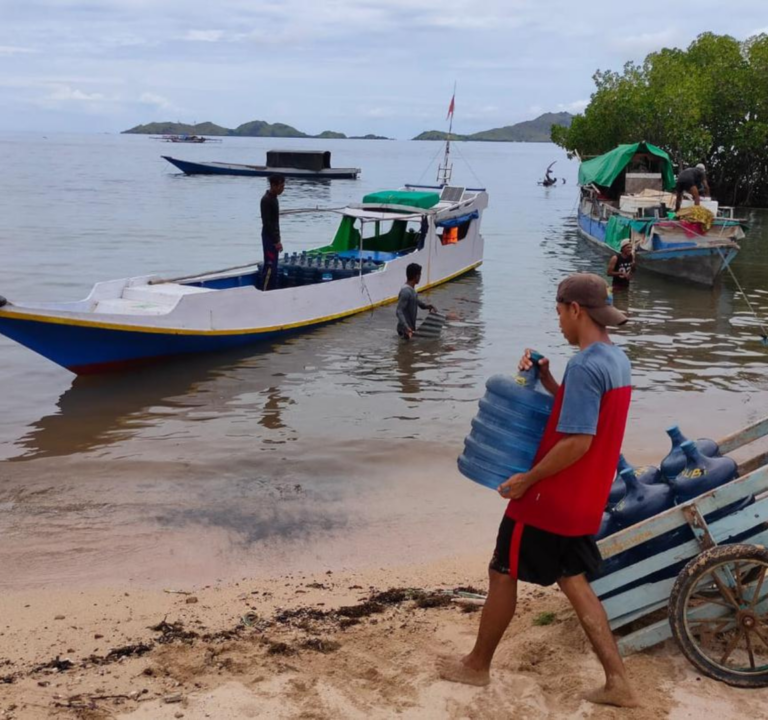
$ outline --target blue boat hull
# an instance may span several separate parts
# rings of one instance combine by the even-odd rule
[[[359,173],[359,169],[353,168],[326,169],[316,172],[308,170],[281,168],[272,168],[265,166],[257,166],[220,163],[198,163],[186,161],[168,156],[161,156],[167,161],[186,174],[191,175],[196,174],[265,177],[278,172],[285,177],[311,179],[356,179]]]
[[[94,374],[120,370],[177,356],[226,350],[273,339],[287,335],[295,330],[263,332],[245,332],[241,334],[181,334],[170,332],[152,332],[121,330],[89,325],[56,324],[48,322],[14,318],[0,315],[0,333],[14,340],[76,374]]]
[[[730,245],[722,247],[693,246],[638,252],[636,256],[638,269],[652,272],[679,280],[686,280],[711,287],[736,256],[739,250],[737,246]],[[605,243],[607,223],[595,219],[579,211],[578,216],[578,230],[580,235],[605,254],[612,255],[617,252]]]

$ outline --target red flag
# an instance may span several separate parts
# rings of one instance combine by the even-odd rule
[[[455,92],[451,100],[446,118],[447,119],[449,119],[454,114],[455,104]]]

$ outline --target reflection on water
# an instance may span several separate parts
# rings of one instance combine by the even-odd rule
[[[432,294],[433,301],[457,318],[446,326],[440,339],[403,341],[396,337],[393,305],[295,337],[280,344],[265,344],[226,353],[194,357],[125,374],[77,377],[57,401],[56,412],[32,423],[14,445],[22,451],[10,460],[30,460],[96,451],[109,458],[108,447],[126,445],[133,437],[156,446],[172,438],[177,441],[210,435],[214,424],[225,430],[229,443],[245,439],[264,445],[280,445],[293,440],[306,427],[324,428],[324,421],[334,411],[340,411],[346,424],[360,424],[377,417],[377,435],[401,434],[398,420],[421,417],[412,410],[419,404],[474,397],[478,357],[483,337],[483,322],[478,318],[482,295],[481,275],[474,273]],[[398,398],[407,401],[407,409],[388,415],[370,414],[378,408],[393,407]],[[313,405],[311,398],[331,394],[326,404]],[[422,435],[431,437],[427,428]]]

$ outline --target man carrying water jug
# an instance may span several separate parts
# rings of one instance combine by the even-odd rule
[[[594,274],[578,273],[563,280],[557,289],[556,306],[562,335],[580,351],[569,360],[561,385],[551,376],[548,359],[539,360],[540,378],[546,390],[555,396],[554,405],[531,471],[512,476],[498,487],[499,494],[510,501],[498,532],[496,547],[489,568],[489,590],[474,648],[464,657],[444,656],[438,662],[438,672],[443,679],[474,685],[488,685],[490,667],[494,653],[514,615],[519,581],[545,586],[557,583],[572,605],[605,672],[606,685],[585,696],[594,703],[630,707],[640,704],[631,686],[602,606],[585,577],[599,569],[601,558],[593,536],[598,531],[619,456],[630,403],[630,363],[624,352],[612,344],[606,328],[626,323],[626,316],[612,306],[606,281]],[[520,371],[532,368],[531,351],[527,349],[519,365]]]

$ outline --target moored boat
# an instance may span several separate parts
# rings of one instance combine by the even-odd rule
[[[357,314],[396,300],[408,263],[419,262],[423,268],[421,291],[467,273],[482,264],[484,243],[480,230],[481,215],[489,200],[483,188],[406,186],[400,190],[366,195],[361,203],[344,208],[338,230],[330,244],[300,255],[295,253],[281,258],[277,288],[268,292],[259,289],[260,263],[167,280],[154,274],[97,283],[83,301],[45,303],[7,302],[0,307],[0,333],[78,374],[97,373],[155,361],[172,356],[220,350],[271,339]]]
[[[327,151],[274,150],[267,152],[266,166],[217,162],[194,162],[166,156],[161,156],[187,175],[206,174],[252,176],[266,176],[277,173],[293,178],[320,179],[356,179],[361,172],[359,168],[331,168],[331,153]]]
[[[642,142],[619,146],[608,153],[582,162],[579,169],[580,199],[578,214],[578,230],[580,235],[605,254],[617,254],[622,240],[628,238],[632,242],[638,269],[710,286],[731,263],[740,249],[738,241],[744,238],[746,223],[735,217],[733,208],[721,206],[711,199],[702,199],[701,206],[712,213],[686,218],[693,204],[692,200],[683,199],[680,215],[671,213],[675,203],[675,179],[669,154],[652,144]]]

